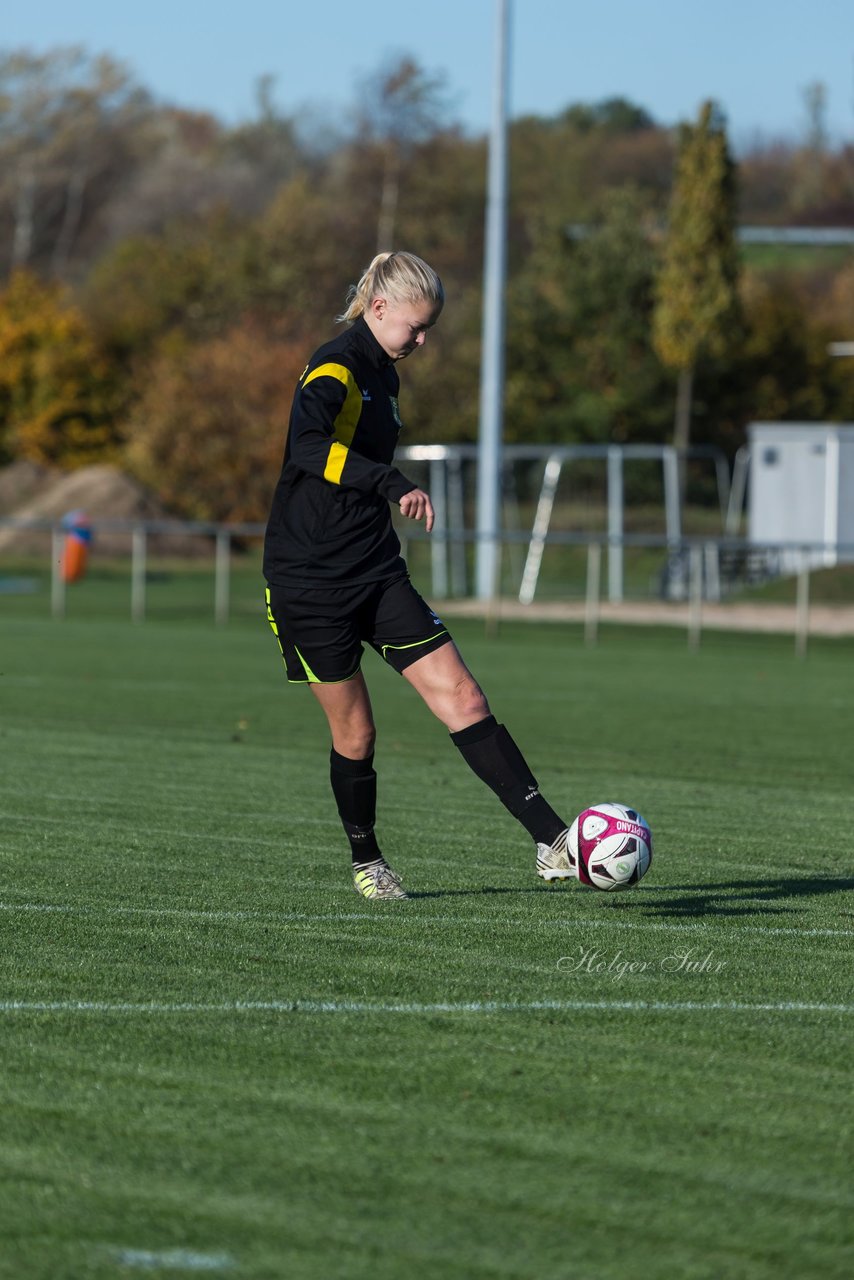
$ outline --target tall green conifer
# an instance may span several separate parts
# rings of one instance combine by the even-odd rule
[[[736,230],[735,167],[729,153],[724,123],[713,102],[703,103],[697,125],[682,125],[670,210],[668,235],[656,284],[652,342],[663,364],[678,373],[674,436],[674,445],[682,451],[689,446],[694,376],[698,362],[703,356],[722,357],[736,340],[740,326],[738,290],[739,263]]]

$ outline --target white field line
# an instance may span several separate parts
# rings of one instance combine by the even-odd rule
[[[361,912],[320,913],[302,912],[269,912],[250,910],[204,910],[200,909],[120,906],[85,906],[39,903],[14,903],[0,901],[0,910],[11,913],[60,914],[87,916],[139,916],[150,918],[235,922],[256,920],[282,924],[318,922],[322,923],[387,922],[434,927],[440,925],[503,925],[513,929],[538,927],[574,930],[581,928],[613,928],[637,931],[709,932],[714,929],[729,929],[739,917],[729,916],[726,921],[706,920],[691,922],[627,921],[617,917],[593,919],[570,917],[559,919],[540,918],[504,919],[497,917],[404,914],[398,909],[387,915],[382,908]],[[809,938],[854,936],[853,929],[808,928],[738,924],[738,932]]]
[[[154,1270],[173,1269],[196,1271],[214,1271],[230,1269],[235,1263],[228,1254],[208,1254],[186,1249],[151,1250],[132,1248],[116,1248],[107,1251],[116,1262],[125,1267]]]
[[[757,1003],[733,1001],[686,1001],[554,1000],[532,1001],[368,1002],[354,1000],[294,1000],[221,1001],[217,1003],[161,1002],[146,1003],[75,1000],[40,1001],[0,1000],[0,1013],[76,1013],[145,1015],[263,1013],[300,1014],[478,1014],[601,1011],[667,1013],[719,1012],[730,1013],[810,1013],[853,1014],[854,1005],[799,1002],[779,1002]]]
[[[143,827],[136,826],[131,822],[127,822],[128,830],[135,836],[165,836],[173,840],[210,843],[214,839],[220,844],[247,844],[261,848],[282,849],[281,838],[260,836],[256,834],[243,835],[185,829],[169,826],[158,826],[147,824]],[[52,816],[39,813],[38,822],[43,825],[50,824],[61,826],[64,832],[73,831],[72,822],[76,821],[78,826],[88,821],[97,808],[96,802],[92,802],[88,809],[78,806],[82,810],[75,815]],[[0,813],[0,818],[5,822],[18,822],[27,826],[33,823],[32,813]],[[325,819],[306,816],[294,819],[294,826],[310,828],[325,826]],[[199,805],[200,812],[207,812],[206,806]],[[182,813],[188,814],[185,806]],[[318,849],[327,847],[318,845]]]

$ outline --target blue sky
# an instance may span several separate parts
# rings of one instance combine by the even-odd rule
[[[496,0],[425,0],[409,5],[378,0],[247,0],[221,7],[212,0],[136,0],[37,0],[5,6],[0,33],[3,48],[43,49],[60,44],[82,44],[92,52],[108,52],[129,63],[140,81],[162,100],[209,111],[231,124],[252,114],[256,79],[267,72],[276,78],[275,100],[286,114],[307,106],[329,113],[346,110],[359,82],[391,54],[411,52],[428,72],[444,72],[458,118],[472,131],[483,131],[489,124]],[[757,140],[800,139],[805,128],[804,88],[819,80],[827,86],[827,124],[835,143],[854,137],[854,1],[846,0],[724,0],[655,0],[650,5],[634,0],[513,0],[510,113],[554,114],[570,102],[625,95],[666,125],[694,117],[703,98],[715,97],[727,114],[732,140],[739,150]]]

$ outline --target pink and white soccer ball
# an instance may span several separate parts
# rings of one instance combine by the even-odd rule
[[[606,891],[621,890],[637,885],[651,865],[653,844],[650,827],[634,808],[611,802],[591,806],[578,815],[569,830],[568,842],[570,854],[577,862],[580,883]]]

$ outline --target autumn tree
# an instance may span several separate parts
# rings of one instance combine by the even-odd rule
[[[283,451],[292,395],[307,355],[302,345],[287,342],[268,326],[246,317],[218,337],[192,344],[173,336],[139,373],[144,387],[126,426],[125,462],[138,478],[155,490],[172,510],[186,518],[219,521],[259,521],[266,518]]]
[[[0,295],[0,462],[23,458],[38,463],[72,467],[112,458],[115,452],[114,399],[109,367],[98,349],[81,312],[69,302],[58,285],[43,284],[29,273],[17,270]]]
[[[226,211],[239,219],[260,217],[281,185],[301,172],[311,171],[311,154],[297,138],[295,123],[276,109],[272,95],[273,77],[263,76],[257,86],[257,116],[228,130],[212,114],[165,106],[153,111],[139,142],[143,159],[110,203],[106,216],[110,236],[117,240],[136,234],[167,233],[175,222],[196,218],[206,222],[214,213]]]
[[[807,118],[806,136],[804,146],[796,158],[795,175],[791,196],[794,208],[800,215],[820,204],[824,188],[825,170],[829,148],[826,116],[827,102],[827,90],[823,83],[816,81],[807,86],[803,95]]]
[[[357,109],[358,132],[362,143],[379,147],[382,157],[382,170],[380,204],[377,222],[377,252],[393,249],[403,162],[416,144],[423,142],[441,130],[448,111],[444,75],[430,75],[411,56],[402,56],[387,63],[360,85]]]
[[[743,401],[749,396],[751,415],[758,420],[821,421],[854,419],[854,361],[834,358],[828,347],[841,330],[835,317],[846,315],[854,333],[854,265],[839,273],[833,298],[843,304],[838,312],[832,304],[816,310],[793,279],[779,274],[766,278],[754,271],[746,271],[742,289],[745,318],[745,340],[739,354],[738,371],[744,380]],[[815,311],[806,321],[805,312]]]
[[[62,276],[77,243],[98,220],[106,201],[136,162],[131,139],[147,117],[151,100],[122,64],[109,56],[92,56],[72,46],[37,54],[24,50],[0,53],[0,234],[9,246],[8,258],[0,263],[0,274],[25,266]]]
[[[86,312],[102,344],[121,363],[147,356],[165,334],[177,331],[194,338],[207,338],[227,329],[252,302],[258,273],[258,228],[223,211],[207,217],[177,221],[160,235],[148,233],[123,239],[97,263],[81,293]]]
[[[662,363],[678,375],[673,441],[683,453],[689,447],[693,386],[698,361],[705,355],[719,357],[732,347],[740,322],[738,291],[739,262],[736,231],[735,169],[729,151],[723,120],[712,101],[702,106],[697,124],[681,127],[669,221],[661,269],[656,282],[656,301],[653,319],[653,343]]]
[[[270,74],[263,74],[256,82],[256,116],[225,134],[220,143],[220,150],[225,159],[239,162],[252,176],[259,208],[263,208],[274,195],[278,187],[307,166],[309,155],[297,136],[297,128],[294,119],[283,114],[277,106],[274,93],[276,78]]]
[[[561,219],[564,225],[599,220],[603,204],[615,189],[631,185],[664,213],[672,179],[673,145],[668,131],[656,125],[644,110],[623,99],[612,99],[595,104],[574,103],[552,119],[525,115],[510,124],[510,259],[514,258],[514,242],[530,219],[539,219],[544,213]]]
[[[650,233],[654,215],[645,195],[627,187],[602,200],[595,220],[577,238],[567,237],[564,228],[554,227],[549,237],[543,237],[511,284],[508,300],[509,313],[506,398],[508,429],[517,440],[609,442],[661,439],[666,428],[661,409],[665,377],[651,347],[650,332],[656,257]]]

